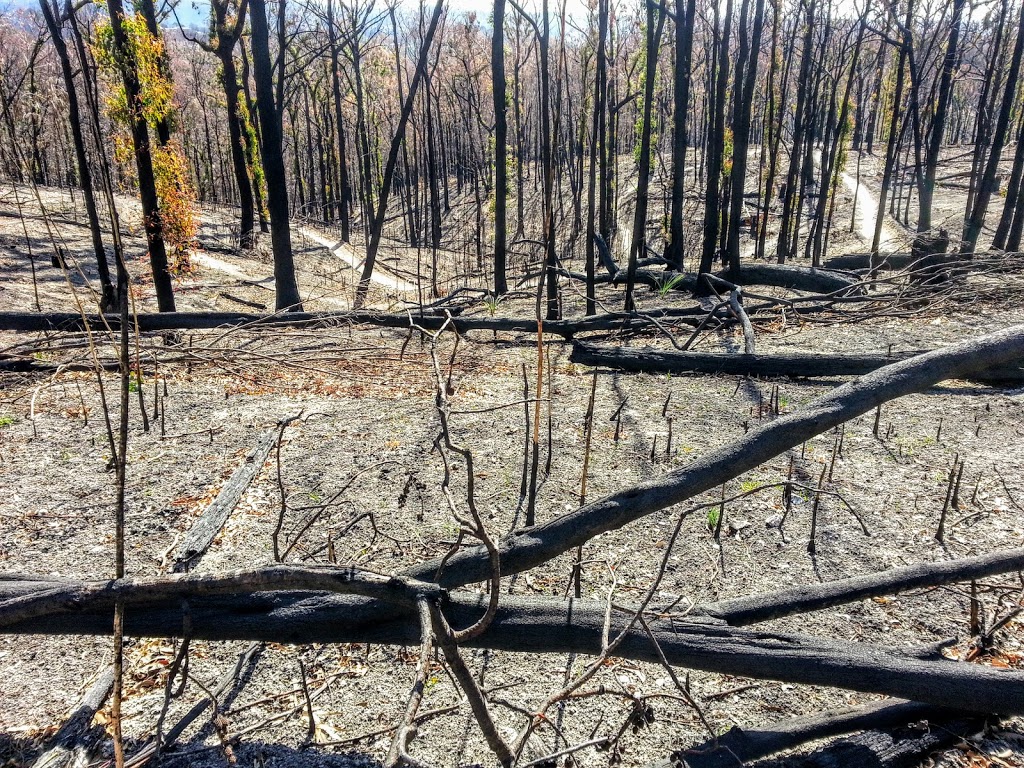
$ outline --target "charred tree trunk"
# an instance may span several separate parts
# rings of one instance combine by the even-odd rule
[[[276,293],[276,306],[277,310],[301,311],[302,307],[295,275],[289,218],[290,214],[284,161],[280,105],[275,96],[269,41],[269,30],[264,0],[251,0],[252,51],[259,117],[263,142],[263,164],[266,178],[268,203],[270,217]]]
[[[495,156],[494,186],[495,206],[494,255],[494,292],[497,297],[508,292],[506,278],[507,216],[508,181],[507,174],[507,135],[505,57],[504,52],[504,30],[505,0],[494,0],[491,60],[493,93]]]
[[[632,236],[629,255],[625,296],[625,311],[629,312],[635,310],[634,290],[638,260],[646,253],[646,233],[651,164],[652,107],[660,41],[666,14],[659,7],[655,21],[655,6],[648,2],[646,6],[647,21],[646,66],[640,146],[640,156]]]
[[[356,308],[360,308],[365,302],[381,239],[388,200],[393,183],[399,153],[405,134],[406,127],[412,110],[420,83],[426,73],[427,59],[443,8],[443,0],[438,0],[434,10],[418,56],[416,70],[401,112],[395,135],[392,140],[383,176],[375,217],[368,235],[367,252],[354,303]]]
[[[596,245],[598,209],[597,190],[599,158],[603,159],[605,151],[605,133],[606,95],[603,84],[606,79],[606,42],[608,21],[608,0],[598,0],[598,37],[596,57],[594,92],[594,109],[589,152],[588,207],[586,233],[586,315],[596,314],[596,256],[595,251]]]
[[[919,205],[918,233],[930,232],[932,225],[932,206],[939,156],[943,142],[947,117],[952,96],[953,74],[959,62],[959,37],[965,0],[954,0],[948,38],[941,71],[939,86],[924,165],[924,182],[920,190]]]
[[[40,6],[53,44],[59,60],[67,94],[69,119],[78,170],[79,182],[83,193],[94,253],[96,257],[101,289],[101,313],[113,308],[114,290],[103,242],[102,233],[92,183],[92,175],[88,160],[82,127],[83,123],[74,82],[74,72],[63,33],[57,22],[59,11],[50,7],[49,0],[40,0]]]
[[[984,223],[989,203],[993,194],[998,191],[997,172],[1014,104],[1022,56],[1024,52],[1024,6],[1022,6],[1013,50],[1007,72],[1003,100],[992,137],[992,142],[988,160],[978,186],[973,206],[965,224],[961,254],[974,253]]]
[[[724,14],[716,4],[716,35],[720,36],[718,43],[718,59],[714,74],[715,91],[712,105],[712,129],[706,145],[707,175],[702,254],[699,269],[701,273],[712,272],[719,232],[721,178],[724,159],[726,98],[729,75],[729,43],[732,15],[732,0],[726,0]]]
[[[746,18],[750,0],[744,0],[741,13],[740,50],[736,73],[733,139],[733,163],[731,173],[730,211],[727,244],[727,255],[730,275],[737,276],[740,268],[740,233],[747,169],[747,160],[753,96],[756,79],[764,16],[764,0],[756,0],[749,49],[746,31]]]
[[[684,270],[683,227],[683,217],[685,181],[685,162],[687,146],[687,117],[688,113],[695,9],[695,0],[677,0],[674,54],[672,176],[671,205],[669,231],[669,239],[664,256],[671,266],[680,271]]]
[[[148,126],[142,108],[141,86],[132,47],[122,22],[125,16],[122,0],[109,0],[108,4],[115,54],[119,63],[126,96],[145,227],[153,277],[159,311],[164,312],[175,312],[175,304],[162,226],[161,215],[155,181]]]

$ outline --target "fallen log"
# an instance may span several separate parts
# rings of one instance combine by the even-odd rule
[[[178,546],[172,571],[177,574],[191,570],[210,546],[237,505],[242,495],[262,468],[276,442],[280,424],[264,432],[253,448],[249,451],[244,460],[224,485],[212,503],[208,505],[198,520],[194,523]]]
[[[963,715],[957,711],[916,702],[886,700],[881,702],[814,715],[783,720],[765,728],[745,729],[735,726],[723,735],[686,749],[673,752],[668,759],[651,765],[650,768],[734,768],[738,765],[798,747],[810,741],[838,736],[858,731],[904,726],[910,722],[922,720],[952,719]]]
[[[97,678],[89,688],[71,715],[50,741],[50,745],[34,763],[32,768],[70,768],[74,766],[88,765],[90,753],[99,735],[91,730],[91,725],[96,713],[103,705],[112,690],[114,679],[114,670],[112,665],[104,665]]]
[[[756,768],[913,768],[920,765],[930,753],[953,746],[964,739],[983,730],[985,723],[984,718],[961,717],[954,719],[943,718],[934,723],[930,721],[890,729],[870,731],[837,741],[808,755],[756,763]]]
[[[828,259],[822,264],[826,269],[842,271],[870,270],[870,253],[857,253],[855,254],[846,254]],[[896,253],[879,254],[878,268],[883,269],[903,269],[915,262],[917,258],[910,252],[896,252]]]
[[[860,278],[835,271],[787,265],[748,264],[741,267],[738,279],[732,279],[727,271],[712,273],[715,277],[726,279],[741,286],[758,285],[771,286],[815,294],[835,294],[860,289]],[[693,273],[683,273],[669,270],[659,271],[637,269],[636,282],[657,290],[670,284],[673,289],[692,292],[696,291],[701,276]],[[626,279],[625,272],[621,270],[611,277],[612,284],[623,284]]]
[[[699,607],[696,613],[723,620],[733,626],[744,626],[790,615],[809,612],[879,596],[896,594],[910,590],[981,579],[992,576],[1017,571],[1024,571],[1024,547],[958,560],[918,564],[850,578],[780,590],[772,593],[720,601]]]
[[[421,315],[416,311],[403,314],[390,314],[371,312],[339,312],[268,314],[256,314],[237,312],[200,312],[144,313],[137,316],[137,327],[140,332],[203,330],[243,326],[260,329],[290,327],[325,327],[355,325],[407,329],[414,326],[435,332],[443,327],[463,333],[471,331],[507,332],[535,334],[537,329],[536,317],[521,318],[448,316],[440,310],[432,310]],[[642,313],[612,313],[577,319],[544,322],[545,333],[570,338],[579,333],[655,326],[655,320],[696,324],[705,311],[698,307],[654,310]],[[0,331],[33,332],[83,332],[88,329],[120,328],[117,315],[88,315],[84,320],[81,314],[62,312],[39,313],[0,312]],[[12,359],[12,365],[21,363]]]
[[[942,705],[954,700],[963,710],[1007,714],[1024,713],[1024,672],[1001,670],[964,662],[919,659],[916,654],[873,645],[735,628],[700,619],[651,621],[651,628],[666,659],[673,665],[713,672],[794,683],[831,686]],[[411,645],[420,644],[420,627],[414,608],[396,608],[393,613],[377,610],[377,621],[353,622],[352,602],[329,595],[308,595],[298,600],[289,591],[190,597],[189,604],[193,638],[211,640],[260,640],[293,644],[359,642]],[[598,655],[602,650],[607,605],[603,601],[538,599],[504,595],[493,622],[470,646],[529,653],[555,652]],[[126,604],[125,633],[131,636],[162,637],[179,634],[182,620],[179,597],[162,600],[142,589],[122,592]],[[86,603],[80,608],[65,604],[59,613],[29,618],[3,628],[6,633],[75,634],[108,634],[111,630],[110,611]],[[454,593],[445,604],[445,613],[452,626],[469,626],[485,611],[487,596]],[[658,663],[660,655],[643,628],[633,628],[616,651],[617,656]],[[0,581],[0,598],[16,599],[53,589],[55,582]],[[626,628],[631,617],[617,612],[612,619],[612,634]],[[81,583],[69,582],[68,589],[81,589]]]
[[[961,342],[892,364],[835,388],[819,397],[800,410],[768,422],[730,444],[709,453],[676,470],[622,490],[529,529],[518,529],[498,543],[503,574],[513,574],[539,565],[584,543],[604,532],[620,528],[647,515],[679,503],[727,482],[817,435],[821,434],[890,400],[928,388],[945,379],[971,377],[979,371],[1024,359],[1024,325]],[[439,580],[446,588],[487,580],[490,573],[490,556],[483,546],[466,547],[447,560]],[[405,574],[423,580],[433,580],[441,564],[439,558],[410,569]]]
[[[860,376],[897,362],[911,359],[925,353],[896,353],[892,355],[786,353],[746,354],[683,352],[646,347],[636,348],[602,346],[576,341],[569,360],[582,365],[606,367],[618,370],[654,373],[682,373],[693,372],[734,375],[805,378],[848,376]],[[1024,367],[1017,363],[996,365],[969,376],[970,380],[991,384],[1018,385],[1024,382]]]

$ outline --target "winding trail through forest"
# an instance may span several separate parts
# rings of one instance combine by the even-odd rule
[[[869,249],[873,241],[877,217],[878,199],[865,185],[863,180],[859,181],[844,170],[840,174],[840,179],[844,185],[855,198],[856,207],[854,216],[857,234],[865,241],[866,245]],[[884,217],[879,244],[879,252],[892,252],[898,249],[904,238],[898,230],[892,226],[886,217]],[[820,165],[821,155],[820,150],[814,150],[815,165]]]
[[[309,226],[300,224],[299,230],[301,234],[316,243],[323,246],[332,254],[347,264],[357,273],[361,270],[364,260],[358,257],[351,245],[325,236]],[[380,284],[397,291],[409,292],[418,290],[416,285],[387,274],[375,269],[371,275],[371,281]]]

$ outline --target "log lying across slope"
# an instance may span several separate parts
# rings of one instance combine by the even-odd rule
[[[781,376],[808,378],[862,375],[899,361],[909,359],[923,353],[897,353],[893,355],[785,353],[745,354],[682,352],[647,347],[631,348],[574,342],[570,360],[581,365],[606,367],[624,371],[659,373],[679,373],[694,372],[720,374],[776,377]],[[1024,368],[1018,362],[992,367],[967,376],[971,380],[992,384],[1024,384]]]
[[[1024,715],[1024,672],[998,670],[979,665],[921,658],[915,650],[904,652],[874,645],[820,639],[804,635],[740,629],[701,619],[652,622],[652,631],[668,661],[674,666],[795,683],[833,686],[941,705],[955,700],[961,709]],[[213,640],[262,640],[295,644],[353,642],[417,645],[421,639],[415,610],[407,606],[389,614],[379,610],[379,622],[352,623],[350,601],[322,594],[264,593],[190,598],[189,607],[193,638]],[[488,630],[468,645],[517,652],[601,653],[606,603],[592,600],[559,600],[503,596],[496,618]],[[126,633],[133,636],[174,636],[182,631],[181,599],[157,600],[143,592],[127,596]],[[37,617],[3,628],[6,633],[108,634],[111,630],[110,610],[101,605],[92,610],[87,604],[53,616]],[[455,593],[446,603],[445,612],[453,626],[469,626],[483,613],[485,597]],[[658,663],[658,651],[641,627],[634,628],[616,651],[616,656]],[[0,595],[9,598],[55,588],[54,582],[15,581],[0,584]],[[626,627],[630,616],[616,613],[612,622],[613,634]],[[82,585],[71,581],[63,586],[73,593]]]
[[[264,314],[237,312],[198,312],[144,313],[137,315],[137,327],[140,332],[193,331],[245,326],[251,328],[367,325],[374,327],[407,329],[414,326],[433,331],[446,327],[462,333],[474,331],[537,333],[537,320],[530,317],[449,316],[437,310],[429,310],[421,314],[414,308],[407,313],[385,313],[370,311]],[[653,310],[645,313],[610,313],[572,320],[545,321],[544,333],[570,338],[579,333],[654,326],[656,321],[698,325],[707,313],[705,309],[695,306],[690,308]],[[0,312],[0,331],[33,332],[83,332],[90,328],[95,330],[119,328],[119,318],[114,315],[83,315],[69,312],[32,313],[18,312]]]
[[[541,565],[606,531],[615,529],[715,488],[787,450],[893,398],[923,390],[946,378],[963,378],[991,366],[1024,359],[1024,325],[900,361],[829,391],[797,412],[771,422],[673,472],[623,490],[530,529],[516,531],[499,543],[503,575],[509,575]],[[730,627],[719,618],[710,616],[674,622],[658,621],[652,625],[660,646],[673,664],[738,675],[843,687],[940,704],[955,700],[961,708],[987,712],[1024,713],[1024,673],[995,670],[976,665],[924,658],[917,652]],[[213,639],[267,639],[295,643],[347,641],[419,643],[420,629],[415,614],[388,598],[342,596],[308,591],[252,592],[235,595],[198,596],[189,602],[195,637]],[[604,621],[603,602],[534,600],[503,596],[496,621],[475,643],[509,650],[599,652]],[[109,633],[109,607],[76,598],[75,585],[44,578],[10,576],[0,580],[0,616],[42,593],[70,596],[53,615],[34,615],[4,628],[5,632]],[[165,601],[146,591],[128,596],[127,631],[131,634],[165,636],[181,632],[181,610],[179,597]],[[436,580],[447,589],[486,580],[491,575],[489,553],[482,547],[471,547],[450,558],[437,579],[438,560],[408,569],[402,576],[423,582]],[[468,626],[483,610],[476,596],[452,595],[445,608],[454,626]],[[828,595],[804,597],[803,611],[867,595],[872,587],[859,582],[851,588],[835,588]],[[633,631],[615,654],[656,661],[658,655],[646,634]],[[1020,567],[1019,553],[1003,554],[984,564],[972,563],[971,577]],[[895,579],[890,585],[898,589],[907,579]],[[621,627],[627,618],[618,614],[616,624]],[[279,581],[275,589],[288,590],[288,585]],[[768,615],[781,615],[776,605]]]

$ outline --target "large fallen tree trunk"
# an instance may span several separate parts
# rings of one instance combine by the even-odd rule
[[[924,719],[949,721],[963,714],[957,711],[915,702],[888,700],[859,707],[851,707],[818,715],[793,718],[762,728],[745,729],[735,726],[723,735],[686,749],[673,752],[667,760],[653,764],[649,768],[730,768],[820,739],[861,731],[896,727]]]
[[[114,665],[108,665],[101,669],[97,678],[89,688],[70,716],[53,737],[47,749],[33,764],[33,768],[64,768],[88,765],[92,747],[102,733],[101,729],[92,730],[92,722],[97,712],[103,705],[112,690],[114,679]]]
[[[647,515],[682,502],[708,490],[714,489],[809,439],[869,411],[887,401],[928,388],[945,379],[967,377],[987,368],[1024,359],[1024,325],[1015,327],[959,343],[888,366],[840,386],[819,397],[800,410],[774,420],[676,470],[627,488],[529,529],[516,530],[498,544],[503,574],[516,573],[539,565],[584,543],[604,532],[620,528]],[[447,561],[439,581],[449,587],[483,581],[490,577],[489,555],[483,546],[463,549]],[[430,581],[441,564],[437,559],[408,570],[408,575]]]
[[[652,622],[651,630],[670,664],[699,670],[803,684],[824,685],[893,696],[940,705],[953,701],[964,710],[1010,714],[1024,713],[1024,672],[998,670],[976,664],[921,659],[915,651],[904,652],[874,645],[819,639],[802,635],[740,629],[698,620]],[[288,592],[190,597],[189,608],[193,638],[213,640],[261,640],[294,644],[356,642],[415,645],[421,643],[420,628],[414,609],[406,605],[376,622],[353,623],[349,602],[318,594],[297,601]],[[607,606],[603,601],[550,600],[505,596],[489,629],[467,645],[518,652],[601,653]],[[6,633],[108,634],[111,630],[110,609],[102,600],[81,605],[68,604],[60,613],[34,617],[3,627]],[[172,636],[182,631],[180,596],[162,600],[142,590],[120,592],[127,604],[125,632],[134,636]],[[485,596],[456,594],[446,602],[445,613],[452,626],[469,626],[486,610]],[[616,650],[616,656],[658,663],[660,654],[643,629],[636,626]],[[55,590],[55,582],[10,581],[0,584],[0,595],[15,599]],[[618,612],[612,618],[612,634],[626,628],[631,617]],[[65,584],[73,594],[87,589],[82,583]]]
[[[570,361],[581,365],[599,366],[628,371],[656,373],[674,373],[695,372],[719,374],[775,377],[780,376],[807,378],[862,375],[899,361],[908,359],[923,353],[897,353],[893,355],[785,353],[747,354],[682,352],[645,347],[641,348],[613,347],[574,342]],[[1007,364],[990,368],[970,376],[971,380],[995,384],[1018,384],[1024,382],[1024,368],[1017,364]]]
[[[860,289],[861,282],[859,278],[838,272],[790,265],[749,264],[741,267],[739,278],[730,282],[743,286],[758,285],[771,286],[815,294],[830,294]],[[669,285],[673,290],[695,291],[701,278],[698,274],[670,271],[638,270],[635,278],[638,283],[645,284],[656,290]],[[625,271],[620,271],[610,279],[613,284],[625,283]],[[711,273],[717,278],[729,278],[728,272]]]
[[[979,579],[1016,571],[1024,571],[1024,549],[1011,549],[974,557],[957,560],[918,564],[850,578],[786,589],[767,594],[724,600],[702,606],[695,610],[700,614],[723,620],[733,626],[745,626],[786,616],[819,610],[860,600],[917,589]]]
[[[537,330],[536,318],[472,317],[454,315],[450,318],[440,310],[431,310],[421,315],[416,309],[404,314],[389,314],[370,311],[272,314],[257,314],[238,312],[200,312],[144,313],[137,316],[138,331],[145,332],[202,330],[243,326],[255,328],[363,325],[406,329],[414,327],[435,331],[444,327],[463,333],[470,331],[510,332],[535,334]],[[698,324],[707,311],[699,307],[677,309],[660,309],[642,313],[611,313],[578,319],[544,322],[545,333],[570,338],[579,333],[655,326],[655,320],[680,322],[691,325]],[[83,332],[89,329],[119,329],[119,318],[113,315],[97,316],[63,312],[38,313],[0,312],[0,331],[35,332]]]
[[[948,748],[983,730],[985,723],[983,718],[960,717],[954,719],[944,718],[937,721],[882,730],[873,730],[840,740],[807,755],[757,763],[755,768],[914,768],[921,765],[929,753]]]

